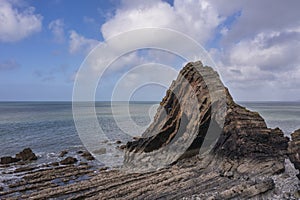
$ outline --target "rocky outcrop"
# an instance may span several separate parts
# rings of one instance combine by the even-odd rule
[[[206,139],[205,148],[208,148],[218,137],[222,130],[222,127],[226,113],[226,91],[216,72],[211,67],[203,67],[200,61],[195,63],[188,63],[180,72],[177,79],[173,81],[170,87],[162,101],[158,109],[153,122],[140,138],[136,138],[136,140],[128,143],[126,147],[125,164],[130,169],[140,167],[143,171],[143,168],[148,169],[159,168],[169,164],[177,162],[180,158],[186,158],[198,154],[200,149],[205,142],[205,138],[209,138],[208,143]]]
[[[64,160],[60,161],[60,164],[65,165],[73,164],[77,162],[78,160],[76,158],[70,157],[65,158]]]
[[[289,143],[289,149],[288,147],[289,153],[289,157],[293,164],[294,164],[295,168],[299,170],[300,172],[300,129],[297,130],[291,134],[291,141]],[[300,173],[297,175],[300,180]]]
[[[30,148],[26,148],[21,151],[22,152],[17,153],[15,157],[9,156],[1,157],[0,164],[8,164],[15,163],[21,161],[31,161],[36,160],[38,159],[36,155],[34,154]]]
[[[24,150],[16,154],[16,158],[21,160],[24,161],[28,161],[37,160],[37,156],[34,154],[30,148],[25,148]]]
[[[156,167],[158,163],[171,164],[177,162],[181,159],[196,155],[203,149],[209,150],[208,145],[214,145],[208,156],[206,156],[203,162],[205,165],[218,166],[223,173],[230,171],[242,173],[260,173],[264,170],[270,174],[279,173],[284,171],[284,156],[287,150],[288,144],[288,140],[280,129],[271,129],[267,127],[263,118],[256,112],[250,111],[234,102],[228,90],[223,85],[218,75],[212,68],[203,66],[201,62],[189,63],[180,71],[177,80],[173,82],[161,103],[153,122],[140,138],[127,144],[126,148],[125,165],[131,168],[138,167],[139,169],[144,167],[149,168],[149,165]],[[176,149],[172,152],[168,151],[167,155],[163,155],[165,151],[160,150],[173,145]],[[206,137],[207,146],[203,148],[204,142]],[[179,144],[184,144],[184,148]]]

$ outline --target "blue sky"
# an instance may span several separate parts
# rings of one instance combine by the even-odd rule
[[[267,0],[263,2],[256,0],[241,1],[233,0],[230,4],[218,0],[164,1],[156,0],[150,1],[134,0],[130,1],[104,0],[72,1],[68,0],[39,1],[35,0],[0,0],[0,101],[45,100],[71,100],[74,80],[77,71],[90,50],[98,44],[121,32],[146,27],[155,27],[170,28],[188,35],[204,46],[218,66],[218,70],[225,84],[229,88],[235,99],[239,100],[260,101],[264,100],[291,101],[300,100],[300,68],[299,64],[300,40],[300,15],[298,10],[300,3],[296,0],[285,2],[278,0],[273,1]],[[163,53],[155,51],[146,51],[133,53],[125,56],[119,63],[114,71],[106,73],[101,82],[96,96],[98,100],[110,100],[113,87],[121,76],[134,65],[152,61],[173,65],[178,71],[183,61],[177,58],[164,60],[168,57]],[[160,100],[164,93],[165,88],[155,85],[151,87],[141,87],[134,96],[133,100]],[[277,13],[286,13],[281,16]]]

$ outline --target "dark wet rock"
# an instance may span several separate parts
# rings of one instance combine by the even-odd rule
[[[69,151],[65,150],[60,153],[59,157],[63,157],[67,154],[69,153],[67,152]]]
[[[77,151],[77,154],[82,154],[83,152],[84,151],[81,150]]]
[[[119,149],[124,150],[126,147],[125,143],[124,145],[122,145],[118,146]]]
[[[60,164],[65,165],[73,164],[77,162],[78,160],[76,158],[70,157],[65,158],[64,160],[60,161]]]
[[[123,143],[119,140],[118,140],[114,143],[119,144]]]
[[[87,160],[95,160],[95,159],[90,152],[86,151],[87,152],[84,152],[81,156],[85,158]]]
[[[59,162],[54,162],[49,165],[53,166],[59,166]]]
[[[105,166],[103,167],[102,167],[98,170],[101,171],[105,171],[109,169],[109,167]]]
[[[289,143],[289,147],[288,149],[289,153],[289,157],[292,163],[294,164],[295,168],[299,170],[300,172],[300,129],[299,129],[295,131],[295,132],[291,134],[291,141]],[[300,179],[300,173],[296,176]]]
[[[16,153],[16,158],[17,158],[23,161],[30,161],[37,160],[37,156],[34,154],[30,148],[25,148],[24,150],[17,154]]]
[[[14,163],[20,161],[20,159],[9,156],[4,156],[6,157],[1,157],[0,164],[4,164],[2,165]]]
[[[134,135],[133,140],[138,140],[142,137],[135,136]]]

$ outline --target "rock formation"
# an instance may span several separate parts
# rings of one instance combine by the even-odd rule
[[[183,152],[181,152],[176,149],[171,157],[169,164],[176,162],[181,159],[198,154],[205,137],[209,138],[210,144],[214,145],[210,153],[205,159],[205,164],[225,161],[226,165],[230,165],[229,170],[241,173],[261,173],[262,170],[266,170],[272,174],[284,171],[284,156],[287,150],[288,144],[288,140],[280,129],[271,129],[267,128],[265,121],[257,112],[250,111],[234,102],[230,94],[221,82],[218,75],[212,68],[203,66],[201,62],[189,63],[180,71],[177,80],[173,82],[170,88],[161,103],[153,122],[141,137],[135,141],[129,142],[126,147],[127,151],[125,161],[125,165],[131,166],[129,168],[148,166],[152,161],[155,165],[158,160],[161,163],[169,159],[168,156],[161,156],[162,152],[160,149],[167,146],[176,140],[180,141],[181,144],[187,145]],[[178,157],[175,153],[183,153]],[[234,167],[227,163],[235,163]],[[179,144],[175,148],[181,148]],[[228,170],[221,167],[223,171]],[[213,140],[217,140],[216,145]],[[265,168],[264,165],[270,166]],[[223,124],[221,119],[223,117]]]
[[[20,161],[31,161],[36,160],[38,159],[36,155],[34,154],[30,148],[26,148],[21,151],[22,152],[17,153],[15,157],[9,156],[1,157],[0,164],[9,164],[14,163]]]
[[[16,153],[16,158],[21,160],[24,161],[28,161],[37,160],[37,156],[34,154],[30,148],[25,148],[25,149],[17,154]]]
[[[61,161],[60,160],[60,164],[65,165],[73,164],[77,162],[78,160],[75,158],[72,157],[68,157],[66,158]]]
[[[291,141],[289,143],[289,149],[288,147],[289,153],[289,157],[292,162],[294,165],[296,169],[300,170],[300,129],[297,130],[291,134]],[[300,173],[297,175],[300,180]]]
[[[172,84],[161,104],[153,122],[144,133],[133,141],[127,143],[124,149],[125,153],[124,169],[132,168],[133,173],[127,171],[99,169],[97,173],[85,165],[74,166],[76,165],[57,166],[53,169],[43,169],[27,173],[21,180],[9,182],[9,190],[5,190],[0,193],[4,198],[21,199],[47,199],[51,198],[70,199],[224,199],[295,199],[299,198],[300,183],[296,176],[297,172],[286,156],[289,155],[295,166],[299,168],[299,131],[295,132],[289,145],[289,154],[287,153],[289,139],[285,137],[280,129],[273,129],[267,128],[266,124],[260,115],[236,104],[229,93],[220,80],[218,75],[212,68],[202,66],[201,62],[188,63],[181,71],[177,79]],[[90,179],[76,182],[83,175]],[[64,181],[64,185],[56,180]]]

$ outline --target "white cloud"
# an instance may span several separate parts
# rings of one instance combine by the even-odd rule
[[[72,30],[71,32],[70,30],[69,47],[69,52],[72,54],[78,53],[80,52],[87,53],[91,50],[97,45],[99,44],[99,41],[92,39],[85,38],[84,36],[78,34],[76,31]]]
[[[228,13],[227,17],[235,11],[240,10],[241,14],[237,21],[233,25],[229,33],[225,39],[224,37],[225,42],[232,43],[236,41],[241,39],[252,38],[256,35],[263,32],[268,32],[273,31],[278,32],[285,31],[290,28],[299,27],[300,23],[300,13],[298,8],[300,7],[300,1],[296,0],[291,0],[287,2],[283,2],[280,0],[266,0],[262,1],[258,0],[248,0],[232,3],[231,7],[231,13]],[[219,7],[219,12],[223,12],[222,8],[227,2],[214,0],[216,7]]]
[[[300,51],[300,13],[298,10],[300,2],[293,0],[288,2],[284,2],[279,0],[272,0],[260,1],[256,0],[246,1],[234,1],[228,6],[226,2],[222,1],[213,0],[212,4],[217,10],[222,17],[228,17],[240,12],[239,16],[230,24],[222,24],[223,29],[227,30],[225,35],[221,28],[220,48],[209,50],[217,62],[222,76],[225,81],[227,86],[235,91],[239,99],[247,100],[251,99],[256,100],[291,100],[299,99],[300,89],[299,90],[300,81],[299,77],[300,65],[300,59],[298,55]]]
[[[42,16],[34,13],[36,8],[32,7],[25,7],[19,4],[18,5],[18,1],[2,0],[0,2],[0,41],[5,42],[13,42],[18,41],[27,37],[34,33],[39,32],[42,27]]]
[[[173,29],[188,35],[204,45],[210,38],[214,30],[222,19],[218,17],[216,10],[210,5],[209,1],[199,1],[195,0],[187,1],[175,1],[173,6],[165,2],[158,0],[144,2],[137,0],[133,1],[122,1],[120,6],[116,11],[115,15],[109,18],[101,27],[101,32],[105,40],[124,32],[141,28],[168,28]],[[146,40],[149,43],[158,43],[160,42],[165,44],[161,46],[169,46],[174,48],[174,41],[177,39],[173,37],[169,37],[162,32],[158,32],[153,38],[151,34],[142,35],[134,34],[125,40],[118,40],[117,45],[110,44],[113,56],[119,52],[118,48],[125,49]],[[170,59],[177,59],[175,55],[167,56],[169,53],[157,52],[155,53],[157,58],[153,57],[153,52],[149,54],[139,55],[140,59],[137,58],[137,54],[130,54],[119,58],[126,64],[122,65],[112,65],[110,69],[118,70],[122,70],[122,66],[134,66],[143,62],[161,60],[162,57]],[[93,66],[103,66],[95,63],[101,63],[98,56],[93,62]],[[176,44],[175,46],[189,50],[184,44],[180,45]],[[178,40],[177,43],[178,43],[183,40]],[[168,60],[168,63],[173,62]]]
[[[51,21],[48,26],[48,29],[51,30],[51,31],[54,36],[54,40],[59,43],[61,43],[65,41],[64,26],[64,21],[61,19],[58,19]]]
[[[115,15],[102,25],[101,30],[103,37],[106,39],[126,31],[142,28],[156,27],[161,28],[170,28],[189,35],[199,42],[203,44],[210,38],[214,30],[218,25],[222,19],[218,15],[216,11],[209,2],[205,0],[199,1],[194,0],[186,1],[175,0],[174,6],[162,1],[147,1],[147,3],[141,3],[141,1],[124,1],[121,7],[117,10]]]
[[[267,0],[263,1],[255,0],[244,0],[246,1],[233,0],[229,3],[224,1],[214,0],[189,0],[185,1],[179,0],[175,0],[173,6],[165,2],[159,0],[147,1],[141,1],[137,0],[129,1],[124,0],[113,16],[112,16],[101,26],[101,32],[105,40],[121,33],[135,29],[153,27],[174,29],[190,36],[203,45],[207,45],[211,42],[215,43],[216,49],[208,49],[219,66],[219,70],[228,87],[236,89],[239,99],[245,99],[249,98],[261,100],[270,100],[270,98],[286,98],[287,101],[291,96],[282,95],[291,90],[296,90],[300,94],[300,79],[298,78],[300,74],[300,59],[298,55],[300,51],[300,13],[298,9],[300,5],[300,1],[296,0],[292,0],[288,2],[284,2],[280,0]],[[144,38],[138,35],[135,37],[124,41],[120,41],[116,44],[122,48]],[[141,62],[135,55],[128,56],[125,61],[131,64]],[[79,42],[87,45],[74,45],[70,50],[80,46],[88,46],[89,42]],[[143,61],[150,61],[151,53]],[[156,39],[161,38],[162,42],[166,38],[156,35]],[[119,65],[115,70],[121,70],[123,66]],[[174,41],[170,41],[169,46],[173,45]],[[85,38],[80,41],[91,41]],[[299,100],[300,96],[292,97]],[[277,92],[278,96],[272,94]],[[156,55],[158,59],[161,56]],[[215,31],[219,31],[218,35]],[[162,58],[166,58],[163,54]]]

